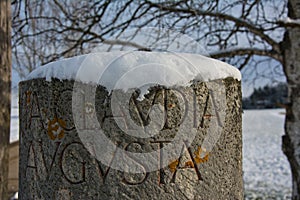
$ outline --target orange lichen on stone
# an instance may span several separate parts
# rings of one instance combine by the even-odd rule
[[[170,108],[174,108],[175,106],[175,104],[169,104],[168,107]]]
[[[202,163],[207,162],[209,157],[209,153],[206,152],[206,149],[202,149],[201,147],[198,147],[198,150],[194,153],[196,157],[195,158],[195,162],[198,164]],[[201,158],[201,154],[203,154],[204,152],[205,156]]]
[[[177,167],[179,164],[179,160],[176,160],[172,162],[168,165],[171,172],[175,172],[177,168]]]
[[[198,147],[197,151],[194,152],[195,156],[196,157],[192,160],[187,161],[184,163],[184,167],[180,167],[183,168],[194,168],[196,164],[198,164],[203,163],[208,161],[209,155],[209,153],[205,151],[207,150],[200,148],[202,147]],[[168,165],[170,170],[170,171],[174,173],[177,169],[179,164],[179,160],[176,160],[172,162]],[[201,157],[202,155],[202,159]]]
[[[56,118],[52,119],[54,120],[49,120],[48,123],[48,132],[47,132],[49,137],[51,140],[55,140],[56,138],[61,139],[64,137],[64,129],[66,126],[66,124],[64,120]]]
[[[185,167],[188,168],[194,168],[194,165],[192,161],[188,161],[186,162],[185,163]]]
[[[208,115],[204,115],[203,118],[205,119],[209,119],[215,115],[206,114]]]
[[[32,92],[30,91],[26,91],[26,101],[27,105],[30,104],[31,100],[31,96]]]

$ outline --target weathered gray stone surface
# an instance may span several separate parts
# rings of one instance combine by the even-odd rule
[[[213,101],[209,100],[209,91],[205,83],[195,83],[189,87],[168,89],[154,86],[143,101],[136,101],[137,93],[133,94],[129,106],[130,116],[137,126],[150,124],[149,111],[154,104],[159,104],[166,109],[166,119],[161,130],[157,129],[159,133],[149,138],[140,138],[129,135],[122,131],[116,122],[117,120],[126,121],[120,110],[120,117],[111,112],[111,96],[103,87],[81,84],[82,100],[77,102],[72,112],[72,96],[74,81],[65,80],[61,81],[53,79],[50,83],[41,78],[20,82],[20,199],[27,199],[214,199],[243,199],[242,167],[241,98],[240,82],[231,78],[220,80],[225,85],[226,95],[225,120],[220,137],[211,152],[200,158],[202,142],[209,133],[212,118],[217,117],[212,111]],[[135,174],[120,170],[116,170],[105,165],[96,158],[102,157],[97,150],[97,141],[92,139],[84,141],[78,133],[81,129],[87,129],[96,130],[101,128],[110,140],[120,148],[130,152],[145,152],[158,151],[157,157],[153,157],[149,162],[157,162],[157,166],[167,165],[161,169],[149,173],[148,164],[135,159],[129,156],[125,157],[125,161],[136,163],[143,173]],[[162,163],[163,152],[158,150],[173,140],[177,133],[182,130],[187,131],[183,134],[191,134],[190,130],[185,127],[180,127],[185,117],[185,105],[194,105],[193,126],[197,131],[196,137],[192,141],[191,145],[183,143],[180,150],[184,153],[178,158],[168,163]],[[74,111],[81,120],[75,127],[74,120]],[[96,89],[95,106],[92,101],[92,89]],[[88,118],[97,115],[98,126]],[[182,96],[182,100],[178,99],[178,92]],[[121,91],[115,91],[120,95],[125,94]],[[116,160],[112,162],[124,162],[124,160]]]

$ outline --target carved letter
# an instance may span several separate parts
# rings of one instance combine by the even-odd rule
[[[82,144],[78,142],[74,142],[67,145],[66,146],[62,152],[60,163],[62,173],[66,180],[72,184],[79,184],[85,182],[85,163],[84,158],[81,157],[80,152],[83,148],[78,148],[78,146],[83,146]]]
[[[194,158],[191,150],[189,146],[188,146],[185,141],[184,144],[182,148],[181,155],[184,151],[185,147],[187,149],[189,157],[190,157],[191,161],[185,163],[185,167],[179,168],[179,166],[182,156],[179,157],[177,161],[172,163],[176,163],[175,164],[174,172],[172,178],[170,182],[175,184],[176,176],[178,169],[194,168],[196,174],[198,178],[198,180],[203,180],[198,168],[197,164]]]
[[[32,122],[33,118],[35,120],[39,120],[40,123],[43,129],[45,129],[45,127],[43,123],[41,114],[40,109],[38,98],[36,92],[30,93],[31,96],[32,94],[32,99],[27,103],[31,103],[29,105],[29,121],[26,125],[26,129],[28,128],[30,129]],[[29,98],[28,96],[27,98]]]
[[[106,171],[103,170],[101,166],[99,161],[97,160],[96,159],[97,165],[98,170],[97,170],[99,174],[102,178],[103,182],[104,185],[106,180],[106,179],[109,172],[111,168],[110,167],[109,165],[106,170]],[[110,166],[111,165],[114,159],[117,152],[118,146],[117,148],[117,144],[114,152],[113,155],[113,156],[110,162]]]
[[[40,180],[45,180],[47,176],[47,170],[45,166],[43,154],[42,149],[40,149],[40,143],[32,142],[31,143],[28,150],[27,164],[25,173],[25,177],[26,175],[28,168],[30,169],[34,169],[35,170],[35,174],[34,176]]]
[[[142,179],[138,181],[138,179],[136,182],[127,180],[125,174],[124,175],[123,179],[122,181],[127,184],[130,185],[138,185],[143,183],[144,182],[145,182],[149,175],[149,172],[147,172],[147,166],[145,166],[145,163],[143,163],[140,161],[132,157],[128,156],[128,157],[134,161],[139,165],[140,165],[143,170],[145,175],[141,178]],[[125,148],[126,151],[128,151],[129,146],[133,144],[137,144],[141,146],[143,145],[137,142],[132,142],[128,144]]]
[[[163,151],[164,143],[169,143],[172,141],[156,141],[151,143],[158,143],[159,145],[159,170],[160,168],[159,172],[158,179],[158,184],[166,184],[165,179],[165,172],[163,168]]]
[[[29,147],[28,153],[27,162],[25,173],[25,177],[26,177],[28,169],[29,167],[29,169],[33,169],[35,172],[35,178],[37,178],[37,167],[35,159],[35,153],[32,143],[31,143]]]

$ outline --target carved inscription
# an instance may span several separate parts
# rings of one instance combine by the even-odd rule
[[[59,167],[62,175],[66,181],[67,181],[71,184],[80,184],[86,182],[86,178],[87,170],[85,158],[81,156],[80,152],[86,151],[83,145],[79,142],[75,142],[67,144],[62,147],[61,143],[57,141],[54,153],[48,165],[46,161],[45,162],[44,148],[42,143],[32,142],[29,148],[25,174],[29,171],[34,174],[35,180],[47,180],[54,169],[53,166]],[[177,174],[182,170],[193,168],[199,180],[203,180],[197,165],[208,160],[208,155],[200,160],[199,156],[195,155],[194,157],[188,146],[184,145],[181,152],[187,149],[190,160],[184,163],[184,166],[180,166],[182,156],[177,160],[168,164],[169,168],[160,168],[158,175],[158,184],[167,184],[165,170],[170,170],[172,173],[170,183],[175,183]],[[144,171],[144,173],[138,175],[123,173],[123,177],[120,177],[120,181],[128,185],[138,185],[144,183],[148,178],[150,173],[147,170],[147,165],[134,158],[130,158],[140,166]],[[102,181],[103,185],[107,183],[106,181],[109,174],[113,175],[114,171],[109,166],[105,167],[97,160],[93,159],[92,163],[88,165],[95,165],[96,173]],[[158,141],[152,143],[162,147],[169,141]],[[132,144],[145,145],[139,142],[133,142],[126,145],[124,149],[127,150]],[[163,161],[159,158],[158,163],[159,166],[163,166]],[[163,150],[159,151],[161,158],[163,155]],[[113,156],[111,163],[115,161]],[[60,165],[54,164],[56,161]],[[132,176],[136,176],[133,181]]]
[[[87,154],[90,147],[84,146],[80,141],[69,141],[65,140],[66,135],[74,129],[66,129],[66,122],[54,113],[52,117],[46,117],[47,109],[42,107],[39,103],[38,95],[35,92],[25,91],[27,110],[27,116],[25,129],[30,130],[35,122],[34,127],[38,127],[45,132],[49,141],[44,141],[37,138],[44,137],[41,133],[36,137],[32,138],[28,147],[27,156],[27,163],[25,173],[25,177],[34,175],[34,179],[38,181],[41,180],[45,181],[51,177],[53,171],[59,170],[64,180],[71,184],[82,184],[88,181],[87,174],[93,174],[99,177],[103,184],[108,184],[108,178],[116,173],[110,166],[104,166],[96,159],[83,157]],[[176,178],[183,170],[192,169],[199,181],[203,180],[198,165],[208,161],[209,154],[205,154],[205,149],[198,148],[194,152],[187,143],[184,143],[181,150],[182,155],[187,151],[188,160],[184,161],[181,155],[178,159],[168,163],[168,167],[164,168],[165,164],[163,160],[164,150],[164,146],[172,141],[168,140],[153,140],[149,142],[134,141],[123,143],[122,147],[126,152],[134,145],[140,147],[146,145],[155,146],[159,153],[157,163],[160,169],[157,173],[157,183],[160,185],[172,183],[176,183]],[[172,109],[176,109],[176,103],[168,101],[170,93],[165,91],[159,95],[158,91],[154,94],[148,110],[140,106],[136,100],[130,100],[135,108],[136,114],[140,120],[139,124],[148,125],[150,109],[159,101],[161,101],[167,113],[172,111]],[[144,183],[148,180],[150,175],[146,164],[129,155],[125,156],[142,168],[143,173],[137,174],[130,174],[123,172],[119,179],[121,183],[128,185],[139,185]],[[194,128],[204,128],[205,120],[209,120],[213,115],[208,113],[209,95],[207,95],[204,108],[203,113],[199,114],[198,109],[199,105],[194,94],[194,123],[193,121]],[[88,130],[90,126],[86,123],[89,116],[95,115],[95,109],[90,102],[83,102],[84,107],[82,128]],[[125,130],[129,130],[128,120],[124,114],[121,107],[119,116],[106,115],[106,109],[100,120],[101,125],[107,120],[113,118],[121,118],[124,124]],[[172,92],[183,99],[183,105],[181,116],[179,122],[175,125],[179,126],[184,120],[188,106],[186,97],[179,89]],[[171,129],[175,127],[170,121],[166,120],[163,129]],[[49,143],[52,149],[50,154],[46,153],[45,148],[49,148]],[[110,164],[115,161],[115,155],[111,159]],[[117,147],[122,145],[117,145],[114,154],[117,152]],[[200,157],[204,152],[205,156]],[[115,141],[117,144],[122,142]]]

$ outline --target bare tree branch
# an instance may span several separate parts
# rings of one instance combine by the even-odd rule
[[[288,18],[284,19],[286,20],[280,20],[275,23],[281,27],[290,28],[300,28],[300,20],[295,20]]]
[[[283,62],[283,60],[282,55],[272,50],[267,51],[262,49],[254,48],[236,48],[238,49],[234,49],[222,51],[218,51],[214,53],[210,53],[210,56],[217,59],[226,57],[230,57],[246,55],[253,55],[266,56],[271,57],[279,61],[279,62]]]
[[[234,22],[236,26],[240,27],[244,27],[248,29],[251,32],[265,40],[265,41],[271,45],[274,50],[275,51],[280,52],[280,48],[277,42],[275,41],[270,37],[266,34],[264,33],[264,29],[261,27],[259,28],[255,25],[249,22],[233,16],[223,13],[207,11],[202,10],[184,9],[168,6],[164,6],[164,3],[155,3],[148,1],[147,1],[151,6],[159,9],[163,11],[170,11],[176,13],[181,13],[188,14],[192,16],[208,16],[216,18],[219,20],[225,20]]]

